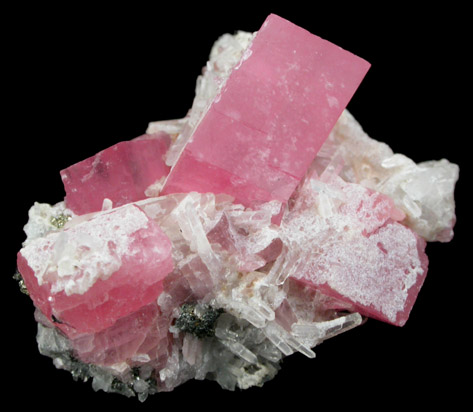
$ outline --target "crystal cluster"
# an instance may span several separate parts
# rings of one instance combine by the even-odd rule
[[[19,279],[36,306],[39,352],[52,358],[56,367],[70,371],[75,378],[92,379],[92,388],[146,399],[149,394],[170,390],[190,379],[213,379],[226,389],[257,387],[276,375],[282,358],[297,351],[314,358],[314,347],[327,339],[362,324],[367,317],[401,326],[405,324],[426,276],[428,264],[425,248],[427,241],[450,241],[455,223],[454,190],[459,168],[445,159],[417,164],[367,135],[345,107],[369,68],[369,63],[275,15],[270,15],[257,33],[225,34],[214,43],[207,65],[198,79],[192,108],[184,119],[151,122],[145,135],[115,145],[61,172],[66,192],[65,200],[54,205],[35,203],[30,210],[25,242],[18,254]]]

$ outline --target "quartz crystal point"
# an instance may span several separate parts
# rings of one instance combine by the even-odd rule
[[[454,189],[459,167],[445,159],[417,164],[367,135],[345,107],[370,64],[275,15],[270,15],[258,33],[225,34],[216,41],[202,75],[198,77],[195,100],[186,118],[150,123],[145,135],[115,145],[60,172],[67,192],[65,201],[52,205],[34,203],[24,230],[27,237],[17,257],[20,280],[34,302],[39,352],[52,358],[56,367],[70,371],[75,378],[92,379],[92,388],[145,399],[150,394],[173,389],[190,379],[213,379],[226,389],[257,387],[275,376],[283,358],[297,351],[313,359],[315,346],[362,323],[369,317],[400,326],[405,325],[427,273],[426,241],[450,241],[455,223]]]
[[[162,194],[196,191],[201,192],[225,193],[233,196],[236,202],[248,207],[273,200],[286,202],[298,184],[369,68],[369,63],[334,45],[275,15],[270,15],[245,51],[193,132],[166,180]]]
[[[61,176],[66,192],[65,200],[67,207],[77,214],[83,214],[101,210],[104,199],[109,199],[115,207],[145,198],[158,192],[169,170],[164,161],[164,156],[170,144],[170,137],[163,132],[157,134],[141,136],[131,141],[120,142],[92,156],[61,171]]]

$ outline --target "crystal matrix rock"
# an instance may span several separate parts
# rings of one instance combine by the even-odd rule
[[[94,389],[146,399],[149,394],[172,390],[190,379],[213,379],[226,389],[259,387],[278,373],[283,358],[297,352],[314,359],[316,346],[373,318],[399,326],[405,324],[427,272],[426,241],[450,241],[455,221],[453,191],[459,168],[445,160],[417,164],[367,136],[345,106],[369,64],[278,17],[271,15],[258,34],[240,32],[219,38],[212,49],[209,61],[198,80],[193,106],[185,118],[150,123],[146,135],[111,147],[63,172],[67,199],[53,206],[37,203],[30,210],[23,249],[18,253],[18,268],[36,308],[39,352],[52,358],[56,367],[70,371],[75,378],[90,379]],[[189,160],[209,159],[204,168],[190,167]],[[345,71],[346,56],[355,66],[356,77]],[[311,72],[322,86],[319,90],[304,75]],[[161,191],[164,178],[172,166],[167,188]],[[350,94],[342,92],[341,82],[352,85]],[[435,190],[425,191],[426,182],[436,184]]]

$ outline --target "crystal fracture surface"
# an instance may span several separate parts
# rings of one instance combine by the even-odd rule
[[[145,135],[115,145],[60,172],[66,191],[65,200],[54,205],[34,203],[24,230],[27,237],[18,255],[19,280],[35,304],[39,352],[52,358],[56,367],[70,371],[74,378],[92,379],[92,388],[146,399],[149,394],[171,390],[190,379],[213,379],[226,389],[257,387],[277,375],[281,359],[297,351],[313,359],[315,346],[372,318],[399,326],[405,325],[426,276],[429,262],[424,250],[427,241],[447,242],[452,238],[455,221],[454,187],[460,170],[445,159],[418,164],[369,137],[345,108],[369,67],[369,63],[275,15],[270,15],[257,33],[225,34],[214,43],[207,66],[197,80],[196,97],[186,118],[151,122]]]

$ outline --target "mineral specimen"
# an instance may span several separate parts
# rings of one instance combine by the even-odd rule
[[[61,172],[66,192],[65,200],[53,205],[34,203],[24,230],[27,236],[17,260],[19,272],[15,277],[36,305],[38,351],[52,358],[56,367],[70,371],[74,378],[92,379],[92,388],[146,399],[149,394],[170,390],[190,379],[213,379],[226,389],[257,387],[276,375],[282,358],[296,352],[314,358],[314,348],[327,339],[362,324],[368,317],[400,326],[405,325],[427,272],[426,240],[446,242],[452,238],[455,221],[454,187],[460,170],[446,159],[417,164],[367,136],[345,107],[370,64],[275,15],[270,15],[257,34],[241,32],[221,36],[212,47],[208,64],[198,78],[194,102],[186,118],[150,123],[145,135],[115,145]]]

